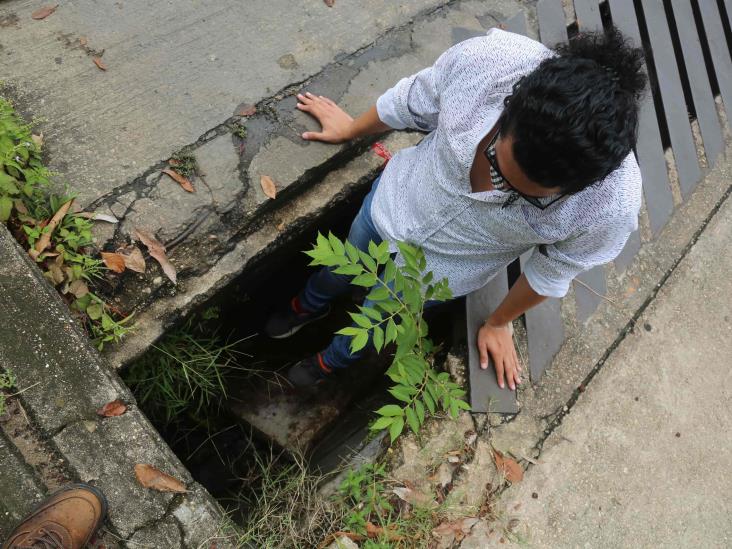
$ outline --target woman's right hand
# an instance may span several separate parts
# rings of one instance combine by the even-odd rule
[[[307,93],[297,95],[298,102],[297,108],[313,116],[320,124],[322,128],[320,132],[306,132],[302,134],[302,139],[320,141],[328,143],[340,143],[353,139],[352,128],[354,119],[343,110],[331,99]]]

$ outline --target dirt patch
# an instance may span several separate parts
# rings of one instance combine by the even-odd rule
[[[14,13],[8,13],[10,14],[0,15],[0,28],[10,27],[12,26],[19,27],[20,18]]]

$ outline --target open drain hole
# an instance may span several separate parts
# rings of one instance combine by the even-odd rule
[[[291,389],[284,378],[288,366],[325,348],[336,330],[349,324],[348,311],[354,311],[364,296],[357,289],[333,303],[332,312],[327,318],[312,324],[285,340],[271,340],[261,333],[266,318],[276,308],[286,305],[314,271],[302,250],[310,249],[319,231],[345,237],[366,193],[365,188],[356,192],[336,208],[327,209],[307,227],[269,253],[205,304],[184,327],[173,330],[153,349],[123,372],[123,378],[131,385],[141,407],[196,480],[200,483],[229,510],[244,520],[258,493],[265,489],[262,466],[285,470],[292,465],[293,455],[301,453],[307,456],[311,469],[323,472],[335,469],[354,453],[360,451],[369,440],[368,424],[373,418],[373,411],[393,400],[387,390],[392,384],[383,373],[390,363],[389,355],[371,353],[364,361],[340,373],[334,382],[324,385],[314,392],[298,392]],[[226,396],[212,398],[205,407],[193,402],[171,415],[161,404],[171,394],[170,387],[161,387],[153,397],[149,394],[152,376],[146,370],[151,363],[160,364],[160,348],[168,358],[178,352],[170,346],[191,344],[179,335],[190,333],[197,340],[231,345],[226,352],[232,359],[222,375]],[[430,327],[430,337],[443,347],[435,359],[438,364],[444,361],[448,351],[464,344],[464,305],[462,300],[455,300],[429,312],[426,318]],[[216,382],[216,376],[209,371],[206,376]],[[170,383],[166,378],[153,383]],[[182,367],[168,363],[164,367]]]

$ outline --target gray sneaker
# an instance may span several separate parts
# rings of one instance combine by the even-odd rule
[[[306,325],[326,317],[330,312],[330,306],[321,311],[315,312],[297,312],[296,301],[295,297],[286,310],[276,311],[268,318],[264,328],[265,334],[269,337],[279,339],[290,337]]]
[[[294,387],[299,388],[311,388],[323,383],[332,377],[333,370],[324,363],[319,352],[315,355],[302,360],[293,365],[288,371],[287,378]]]

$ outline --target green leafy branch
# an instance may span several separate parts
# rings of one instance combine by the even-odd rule
[[[370,338],[378,353],[390,344],[395,344],[394,360],[386,373],[395,384],[388,390],[401,404],[387,404],[375,412],[379,416],[370,428],[376,431],[388,429],[392,443],[401,434],[406,424],[417,434],[427,417],[443,410],[456,419],[460,410],[470,410],[469,404],[462,399],[466,392],[450,379],[449,373],[436,371],[432,364],[433,342],[427,337],[428,329],[422,315],[427,301],[445,301],[452,297],[447,280],[434,281],[432,272],[426,272],[426,260],[422,249],[403,243],[397,244],[402,260],[399,264],[391,256],[387,241],[378,245],[370,241],[367,251],[359,250],[348,241],[344,242],[330,233],[327,238],[319,233],[315,247],[305,253],[312,258],[311,265],[332,267],[335,273],[352,276],[351,284],[370,289],[366,298],[371,306],[361,306],[358,313],[349,313],[355,325],[344,328],[336,333],[351,337],[351,353],[364,349]]]

